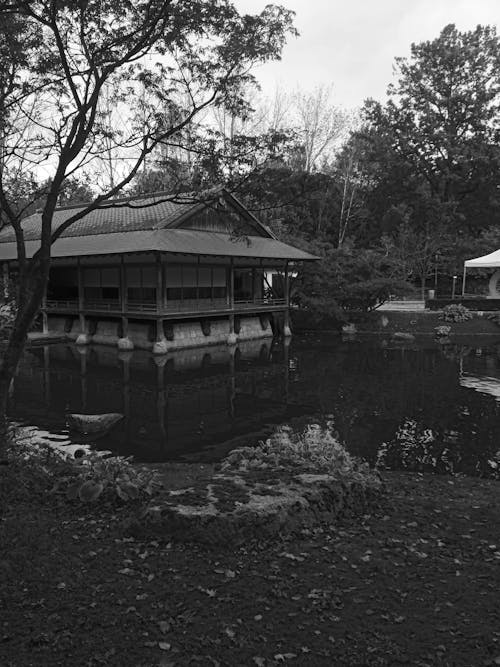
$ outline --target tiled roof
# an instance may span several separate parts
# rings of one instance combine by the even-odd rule
[[[70,237],[108,234],[118,232],[144,230],[170,226],[177,220],[191,209],[195,211],[201,206],[191,198],[185,203],[178,201],[165,201],[165,195],[158,194],[146,198],[123,200],[107,203],[106,206],[113,204],[112,208],[100,208],[93,211],[74,223],[63,233],[63,237]],[[23,222],[23,227],[26,241],[31,241],[39,239],[41,234],[41,213],[36,213],[26,218]],[[82,206],[56,209],[53,219],[53,230],[57,229],[60,225],[77,212]],[[14,231],[9,227],[0,231],[0,243],[15,242]]]
[[[53,244],[52,257],[73,257],[156,251],[171,253],[217,256],[225,256],[270,259],[311,260],[318,258],[301,250],[274,239],[254,236],[235,241],[227,234],[184,229],[145,230],[74,237],[61,237]],[[0,260],[14,260],[16,256],[16,243],[2,243],[0,247]],[[31,241],[26,243],[27,257],[33,256],[39,246],[39,241]]]

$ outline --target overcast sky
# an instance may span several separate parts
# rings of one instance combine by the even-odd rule
[[[300,33],[299,38],[289,38],[281,61],[264,65],[255,72],[266,94],[271,95],[277,84],[290,91],[298,86],[308,90],[319,84],[333,84],[333,103],[349,108],[359,106],[368,96],[383,101],[387,86],[392,78],[392,68],[395,56],[409,56],[411,43],[436,38],[446,24],[455,23],[460,30],[471,30],[479,24],[497,26],[500,16],[500,0],[274,0],[275,4],[281,4],[296,12],[295,24]],[[241,12],[258,13],[272,0],[233,0]]]

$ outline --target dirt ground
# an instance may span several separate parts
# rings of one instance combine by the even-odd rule
[[[386,473],[387,496],[372,513],[331,526],[323,526],[272,542],[254,541],[236,549],[222,545],[210,548],[159,540],[141,542],[124,536],[122,526],[130,508],[49,503],[39,498],[4,506],[0,530],[0,663],[1,667],[48,666],[171,666],[192,665],[264,666],[285,664],[310,666],[379,665],[442,665],[474,667],[500,664],[500,507],[500,483],[478,479]]]

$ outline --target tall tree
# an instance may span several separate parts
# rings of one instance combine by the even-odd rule
[[[303,151],[303,169],[308,173],[317,168],[321,159],[328,157],[331,150],[338,145],[346,132],[348,125],[348,115],[330,102],[332,87],[320,86],[311,92],[297,91],[294,96],[297,120],[297,131]]]
[[[471,228],[478,224],[477,217],[468,215],[471,200],[477,202],[480,192],[485,206],[492,204],[495,199],[500,167],[497,145],[500,137],[500,47],[495,28],[479,26],[471,32],[461,32],[453,25],[447,25],[436,39],[412,45],[410,58],[396,58],[396,67],[399,77],[397,82],[388,88],[389,100],[385,106],[370,100],[365,107],[365,113],[377,132],[386,136],[399,156],[426,185],[429,194],[440,206],[440,215],[451,223]]]
[[[0,49],[7,59],[0,58],[0,145],[2,149],[0,175],[0,211],[3,224],[11,225],[16,237],[19,280],[17,295],[17,316],[0,366],[0,425],[5,424],[8,389],[24,347],[27,333],[38,311],[48,279],[52,244],[77,220],[114,196],[131,181],[157,145],[181,145],[200,111],[213,104],[237,108],[243,87],[254,79],[250,72],[252,64],[278,58],[288,33],[293,34],[292,12],[270,4],[258,15],[240,15],[229,0],[121,0],[78,0],[0,0]],[[109,154],[122,165],[119,177],[115,173],[113,184],[55,229],[52,224],[54,211],[66,179]],[[52,176],[41,198],[41,238],[39,250],[31,258],[27,257],[21,220],[23,214],[10,193],[11,174],[44,169]],[[103,96],[109,88],[114,90],[115,112],[121,116],[121,122],[111,125],[108,112],[101,113]]]

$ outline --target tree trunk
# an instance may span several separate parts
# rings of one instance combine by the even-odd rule
[[[426,281],[426,275],[424,274],[422,275],[421,276],[421,299],[425,301]]]
[[[18,312],[0,364],[0,461],[6,457],[8,422],[7,411],[10,387],[15,375],[26,344],[28,332],[39,309],[46,286],[48,271],[48,266],[46,271],[42,270],[36,278],[32,278],[28,286],[24,304],[18,306]]]

